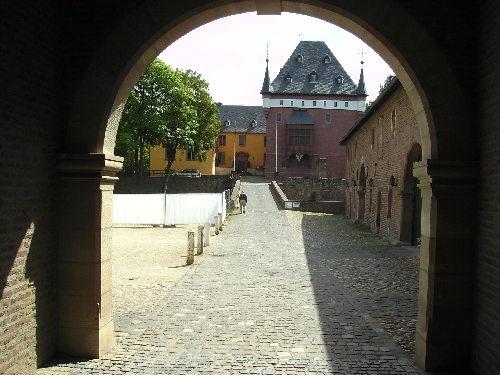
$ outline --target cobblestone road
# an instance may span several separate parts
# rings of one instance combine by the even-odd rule
[[[351,224],[340,216],[309,214],[278,210],[271,194],[269,184],[263,180],[243,181],[249,200],[246,214],[235,214],[199,263],[195,264],[158,304],[150,312],[132,312],[115,314],[115,324],[118,340],[114,352],[100,360],[81,361],[65,359],[39,370],[38,374],[352,374],[424,374],[412,365],[413,345],[417,304],[418,264],[411,256],[412,249],[390,247],[378,237]]]

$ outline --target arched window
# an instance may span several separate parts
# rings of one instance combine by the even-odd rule
[[[338,75],[336,79],[336,83],[339,84],[343,84],[344,82],[344,77],[342,75]]]
[[[296,61],[299,62],[303,62],[303,56],[299,54],[298,56],[297,54]]]
[[[324,58],[324,63],[328,63],[332,60],[331,59],[329,55],[325,55]]]
[[[285,81],[286,83],[290,83],[292,82],[292,78],[287,72],[287,75],[285,77]]]

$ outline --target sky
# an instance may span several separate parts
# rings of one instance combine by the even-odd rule
[[[258,16],[254,12],[227,17],[205,24],[183,36],[164,50],[158,57],[174,68],[185,70],[191,69],[199,73],[209,84],[210,93],[214,101],[229,105],[262,105],[261,91],[266,67],[266,54],[268,48],[270,77],[272,82],[301,40],[308,41],[324,41],[355,83],[359,82],[362,54],[363,50],[365,84],[368,94],[367,101],[374,101],[378,95],[380,86],[389,74],[393,74],[392,70],[376,52],[354,35],[330,23],[312,17],[283,12],[281,16]]]

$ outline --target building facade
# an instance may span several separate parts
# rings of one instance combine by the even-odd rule
[[[421,142],[417,119],[406,92],[397,78],[393,78],[387,87],[343,138],[341,144],[347,146],[346,193],[346,214],[352,221],[369,224],[373,231],[402,245],[420,244],[421,228],[421,196],[417,178],[413,177],[413,164],[421,160]]]
[[[257,106],[225,105],[219,104],[219,111],[217,116],[221,123],[216,152],[216,166],[217,174],[227,174],[234,170],[238,172],[248,172],[252,174],[262,174],[265,163],[266,155],[266,122],[261,107]]]
[[[188,149],[178,149],[176,152],[176,157],[171,170],[172,173],[186,169],[196,169],[205,175],[215,175],[215,150],[208,150],[207,155],[207,159],[203,161],[198,161],[193,152]],[[165,148],[160,146],[150,147],[150,176],[159,176],[164,175],[168,162]]]
[[[269,72],[267,66],[262,90],[263,110],[266,117],[268,146],[265,176],[271,178],[277,174],[288,177],[344,178],[345,172],[346,151],[344,146],[338,145],[341,138],[364,112],[366,95],[362,68],[358,86],[354,83],[325,43],[317,41],[301,41],[272,83],[270,83]]]

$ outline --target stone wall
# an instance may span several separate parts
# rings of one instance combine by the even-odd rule
[[[399,89],[383,101],[382,105],[367,118],[365,122],[347,141],[348,155],[346,178],[348,186],[346,190],[346,214],[351,220],[364,222],[371,226],[372,230],[394,241],[399,241],[402,213],[402,200],[404,191],[413,192],[412,165],[407,171],[408,156],[413,146],[420,149],[420,134],[416,117],[408,96],[398,83]],[[395,187],[390,184],[391,175],[395,178]],[[392,117],[395,110],[395,126],[392,125]],[[408,179],[405,185],[405,175]]]
[[[305,202],[306,201],[344,201],[345,193],[345,183],[342,179],[324,178],[326,179],[304,178],[296,177],[298,178],[281,178],[279,182],[280,187],[289,199],[292,200]]]
[[[59,108],[57,99],[61,86],[57,80],[61,69],[58,27],[62,15],[57,2],[49,0],[41,2],[2,2],[2,33],[1,39],[2,59],[0,71],[0,80],[4,88],[0,106],[0,166],[1,170],[0,189],[0,374],[33,374],[38,365],[47,361],[55,353],[57,285],[55,274],[57,252],[55,199],[56,195],[55,162]],[[14,82],[6,91],[4,84],[8,82]]]
[[[336,214],[343,214],[345,210],[345,201],[336,201],[332,200],[328,201],[312,201],[308,202],[302,201],[297,202],[296,200],[291,199],[285,194],[281,188],[281,184],[277,183],[276,181],[272,181],[270,187],[273,194],[278,205],[281,209],[288,209],[296,211],[307,212],[321,213]],[[300,205],[293,207],[294,201]]]
[[[499,166],[500,144],[500,100],[497,89],[500,85],[500,69],[498,63],[500,59],[500,25],[498,21],[500,17],[500,3],[496,1],[486,1],[483,10],[483,19],[479,46],[481,63],[479,67],[478,76],[483,77],[478,83],[482,89],[479,99],[481,115],[477,122],[480,126],[481,173],[478,209],[478,236],[476,261],[475,316],[475,323],[476,329],[474,358],[476,374],[500,374],[500,221],[500,170]]]
[[[171,176],[168,182],[167,194],[196,193],[213,193],[222,192],[228,189],[233,189],[235,181],[233,175],[203,175],[199,178],[194,178]],[[114,191],[115,194],[158,194],[163,193],[164,185],[164,177],[144,177],[141,183],[140,188],[135,177],[122,176],[116,184]]]

